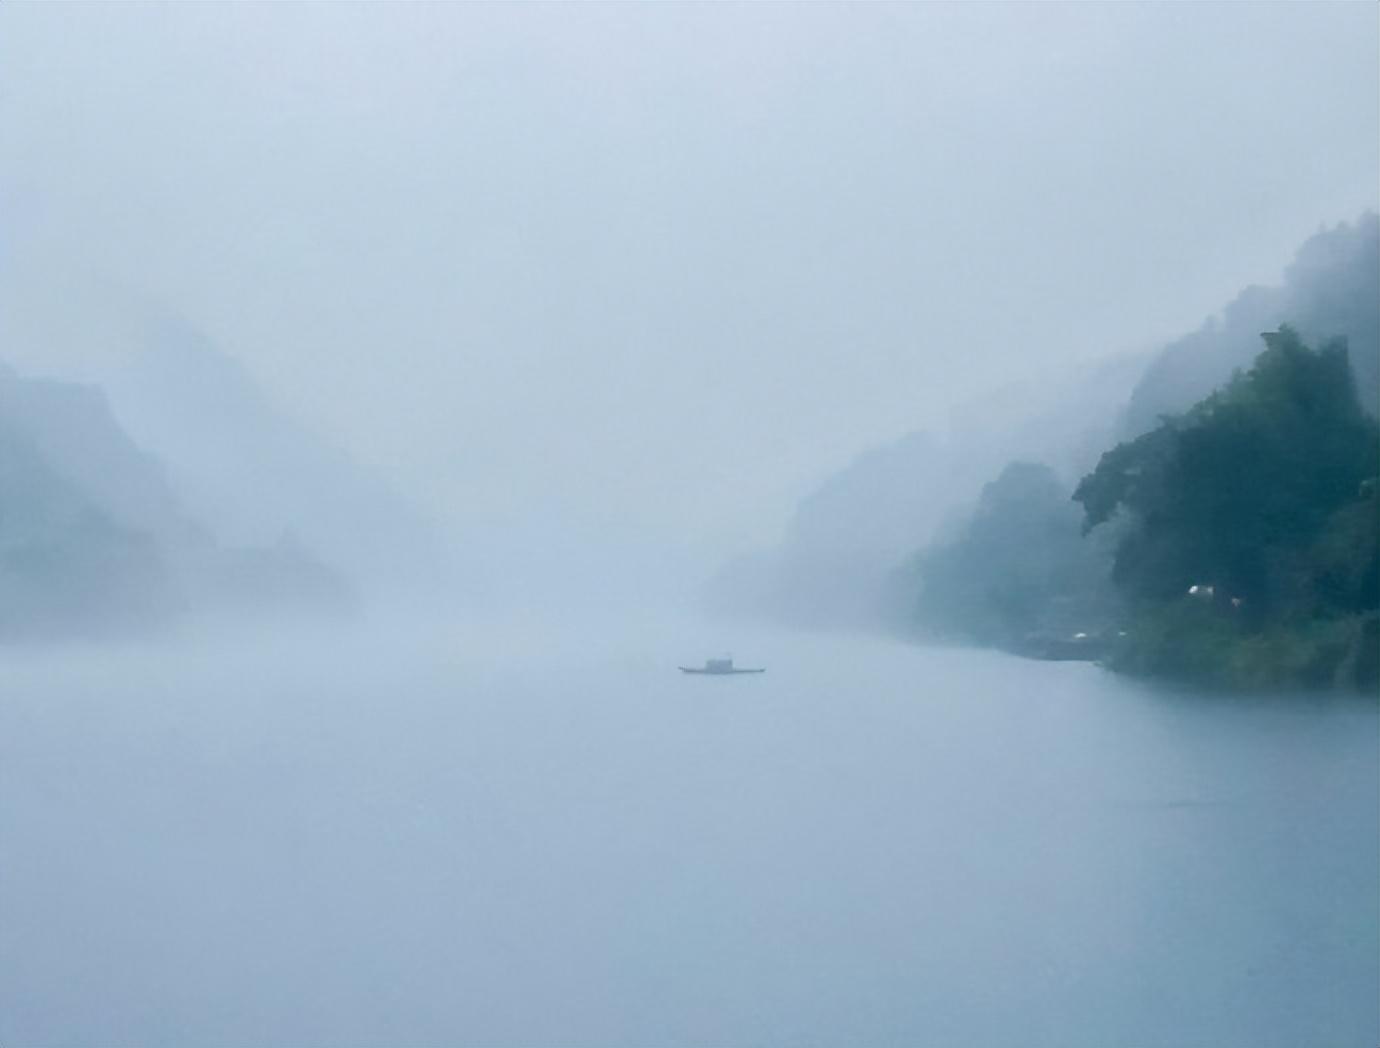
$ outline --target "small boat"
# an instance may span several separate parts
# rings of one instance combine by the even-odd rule
[[[718,659],[707,659],[703,667],[679,667],[681,672],[689,674],[714,675],[724,675],[757,674],[765,672],[765,668],[743,668],[735,667],[732,656]]]

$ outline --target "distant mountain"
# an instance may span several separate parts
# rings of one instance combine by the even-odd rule
[[[291,419],[260,387],[243,365],[216,347],[208,337],[190,325],[160,315],[143,327],[136,350],[109,373],[107,381],[116,415],[141,444],[160,456],[191,513],[234,542],[271,546],[287,538],[339,567],[368,592],[436,584],[447,560],[442,540],[427,518],[384,479],[354,462],[345,452]]]
[[[985,486],[961,532],[949,540],[932,544],[913,562],[912,598],[906,611],[926,634],[1027,652],[1037,651],[1051,638],[1087,637],[1114,621],[1119,610],[1110,575],[1114,537],[1107,528],[1090,540],[1081,534],[1082,515],[1071,497],[1073,491],[1046,466],[1016,461],[1005,467],[996,479]]]
[[[870,621],[881,613],[877,595],[888,572],[914,544],[914,535],[927,533],[937,526],[945,507],[933,494],[944,487],[950,465],[940,440],[918,431],[859,455],[850,465],[830,476],[799,504],[779,548],[731,561],[708,586],[707,603],[716,610],[744,612],[809,625],[837,625]]]
[[[44,457],[38,442],[0,406],[0,642],[21,638],[91,635],[138,630],[169,621],[183,605],[164,551],[150,534],[122,526]],[[8,405],[24,383],[9,370],[0,370],[0,383]]]
[[[338,609],[348,604],[349,594],[343,579],[308,550],[294,544],[225,544],[187,515],[162,465],[137,445],[117,422],[100,388],[91,385],[23,377],[0,364],[0,639],[111,635],[165,626],[191,615]]]
[[[706,587],[705,601],[715,611],[745,613],[811,626],[869,626],[897,619],[896,600],[910,605],[910,592],[896,577],[897,569],[930,541],[960,528],[965,509],[977,498],[987,480],[1014,456],[1032,456],[1054,464],[1070,484],[1096,461],[1097,454],[1115,429],[1118,407],[1144,366],[1144,356],[1132,354],[1089,366],[1035,392],[1023,384],[1011,384],[960,410],[946,438],[917,431],[865,452],[826,479],[799,503],[780,544],[774,549],[740,557],[726,565]]]
[[[1336,336],[1345,336],[1363,407],[1373,414],[1380,410],[1380,217],[1372,213],[1314,235],[1300,247],[1280,287],[1247,287],[1216,317],[1209,318],[1202,327],[1163,348],[1130,395],[1120,436],[1132,438],[1157,426],[1160,415],[1182,412],[1228,380],[1236,370],[1249,368],[1259,351],[1261,333],[1291,324],[1307,342],[1320,343]]]
[[[1064,486],[1053,473],[1021,462],[1010,465],[986,489],[956,534],[927,543],[894,590],[902,618],[913,629],[1021,651],[1032,651],[1029,638],[1119,637],[1112,645],[1121,667],[1215,679],[1321,683],[1335,675],[1374,679],[1374,665],[1352,658],[1375,633],[1374,418],[1380,391],[1380,220],[1374,214],[1320,233],[1302,245],[1279,288],[1248,287],[1203,327],[1161,349],[1135,385],[1103,453],[1075,490],[1096,529],[1080,541]],[[1219,591],[1233,615],[1218,617],[1184,595]],[[1310,334],[1316,353],[1283,321]],[[1130,622],[1117,608],[1134,605]],[[1270,348],[1260,354],[1262,332]]]
[[[0,417],[14,433],[21,434],[54,473],[65,480],[88,504],[124,527],[149,534],[161,540],[181,543],[190,540],[198,530],[184,515],[161,464],[135,444],[117,422],[101,389],[94,385],[23,377],[0,365]]]
[[[1373,415],[1380,406],[1380,218],[1368,213],[1355,222],[1322,231],[1301,245],[1279,288],[1249,287],[1200,329],[1153,353],[1124,356],[1074,372],[1053,383],[1043,383],[1038,402],[1029,388],[1013,384],[958,412],[945,440],[914,434],[863,454],[803,499],[778,548],[741,558],[726,566],[707,588],[710,606],[825,626],[910,618],[915,608],[915,571],[895,571],[932,543],[962,543],[983,488],[1014,460],[1045,464],[1068,489],[1095,465],[1104,448],[1155,427],[1161,415],[1183,411],[1252,363],[1259,351],[1261,333],[1290,323],[1312,342],[1345,335],[1362,403]]]
[[[935,523],[936,508],[930,490],[936,471],[943,472],[943,444],[930,434],[914,432],[888,444],[861,453],[847,467],[830,476],[800,502],[788,526],[785,546],[802,551],[853,551],[861,555],[879,554],[889,557],[913,543],[914,535]],[[890,512],[870,512],[885,506]]]

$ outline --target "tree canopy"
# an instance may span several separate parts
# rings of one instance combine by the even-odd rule
[[[1133,622],[1116,662],[1125,669],[1234,683],[1319,685],[1346,682],[1372,688],[1380,668],[1380,425],[1362,409],[1342,339],[1311,350],[1288,326],[1263,336],[1266,346],[1252,367],[1181,415],[1163,417],[1158,428],[1110,450],[1073,493],[1084,509],[1084,534],[1118,523],[1112,577],[1133,608]]]
[[[1182,594],[1192,585],[1209,585],[1239,599],[1253,619],[1265,618],[1299,602],[1300,588],[1316,584],[1308,557],[1339,511],[1364,501],[1365,483],[1380,472],[1380,429],[1360,407],[1343,340],[1334,340],[1316,351],[1306,346],[1290,327],[1263,336],[1266,348],[1250,369],[1182,415],[1165,417],[1157,428],[1106,453],[1073,494],[1085,510],[1085,533],[1123,512],[1133,519],[1116,552],[1113,577],[1132,597],[1158,601]]]

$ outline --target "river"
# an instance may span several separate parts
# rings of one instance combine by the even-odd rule
[[[1366,1046],[1380,1042],[1380,721],[1375,703],[1334,697],[1213,697],[1131,683],[1083,663],[1037,663],[988,652],[926,648],[875,639],[733,630],[739,662],[767,665],[764,676],[718,679],[679,675],[675,664],[716,654],[729,637],[713,626],[645,622],[555,626],[526,623],[308,635],[241,635],[178,646],[13,654],[0,665],[0,1045],[354,1046],[1003,1045]]]

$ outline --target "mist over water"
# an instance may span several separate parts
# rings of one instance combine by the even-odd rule
[[[695,679],[673,669],[723,641],[723,629],[679,620],[538,623],[529,619],[355,634],[304,633],[192,644],[179,653],[132,647],[10,659],[0,672],[0,844],[6,875],[0,883],[0,1039],[13,1044],[757,1044],[1360,1044],[1376,1030],[1377,846],[1372,827],[1380,778],[1375,704],[1337,699],[1227,699],[1138,688],[1084,663],[1033,663],[998,654],[762,630],[734,633],[739,663],[768,665],[762,677]]]
[[[1373,696],[1291,692],[1295,680],[1364,688],[1380,677],[1376,376],[1380,376],[1380,7],[1361,5],[211,5],[0,5],[0,1047],[527,1048],[765,1045],[1312,1048],[1380,1044],[1380,711]],[[1180,461],[1163,424],[1232,380],[1236,390],[1190,420],[1211,451]],[[1132,510],[1178,522],[1136,561]],[[729,655],[764,674],[718,678],[677,671]],[[1220,673],[1231,694],[1170,687],[1183,669]],[[1119,644],[1149,685],[1098,667]],[[1231,378],[1258,359],[1270,331],[1271,381]]]

